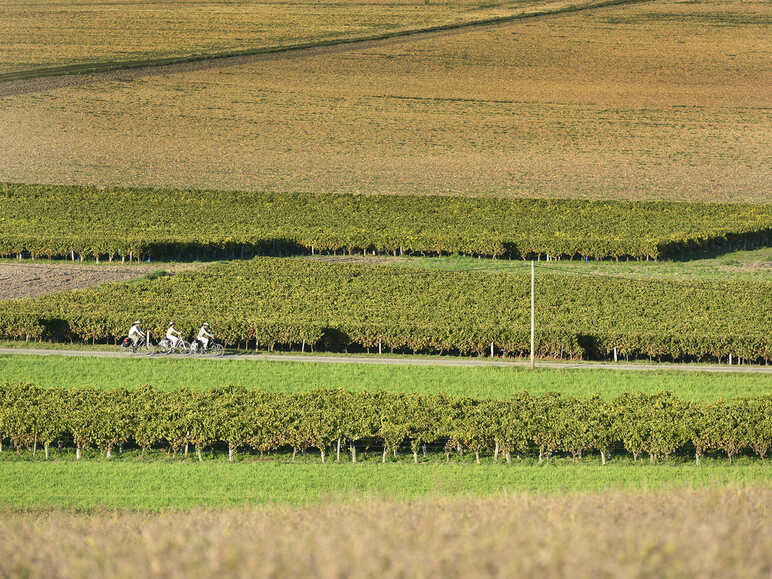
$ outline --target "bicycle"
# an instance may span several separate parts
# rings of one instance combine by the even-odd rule
[[[130,338],[124,337],[120,342],[119,346],[121,351],[125,353],[129,353],[136,354],[139,350],[144,349],[148,353],[153,353],[153,348],[151,344],[144,339],[146,338],[140,338],[136,343],[132,342]]]
[[[205,349],[203,349],[202,344],[198,340],[194,340],[190,345],[190,354],[194,355],[199,354],[203,355],[210,354],[217,357],[220,357],[224,355],[224,345],[216,342],[210,342],[209,346]]]
[[[168,338],[163,338],[158,345],[158,352],[162,354],[187,353],[191,347],[189,343],[182,339],[178,339],[174,346]]]

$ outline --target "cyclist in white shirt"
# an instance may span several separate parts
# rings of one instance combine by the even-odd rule
[[[145,339],[146,335],[141,328],[141,323],[138,319],[137,321],[135,321],[130,330],[128,336],[132,343],[135,347]]]
[[[214,335],[209,332],[209,324],[205,322],[202,326],[197,335],[197,339],[203,346],[204,351],[206,351],[208,347],[210,339],[214,338]]]
[[[166,337],[169,341],[173,350],[181,338],[181,334],[175,327],[175,322],[171,321],[168,328],[166,333]]]

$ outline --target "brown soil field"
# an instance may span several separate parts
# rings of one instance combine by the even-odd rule
[[[0,74],[49,66],[217,53],[221,51],[290,46],[295,44],[342,38],[356,38],[380,33],[465,22],[506,16],[568,4],[565,0],[516,0],[485,2],[477,0],[454,0],[427,4],[422,0],[397,0],[384,3],[378,0],[339,0],[333,3],[308,0],[284,0],[280,2],[237,0],[218,2],[210,0],[5,0],[0,7]]]
[[[772,36],[767,2],[713,1],[701,2],[656,2],[515,22],[485,29],[316,54],[312,51],[286,58],[256,58],[240,65],[147,76],[117,73],[99,82],[0,98],[0,181],[167,186],[282,191],[470,194],[474,195],[744,201],[767,201],[772,187]]]
[[[199,264],[165,264],[161,267],[152,264],[130,265],[89,265],[75,264],[69,265],[60,263],[51,265],[40,264],[0,262],[0,300],[35,297],[59,291],[66,291],[91,287],[111,282],[124,281],[141,277],[161,269],[172,272],[200,267]]]
[[[431,499],[414,502],[331,503],[310,507],[277,507],[161,513],[115,512],[81,513],[54,511],[0,513],[0,573],[4,576],[61,578],[100,577],[449,577],[640,577],[763,578],[772,574],[772,529],[769,524],[772,489],[766,488],[680,491],[661,493],[612,492],[563,496],[521,495],[486,499]]]

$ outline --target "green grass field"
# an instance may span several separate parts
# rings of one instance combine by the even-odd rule
[[[680,463],[653,466],[622,460],[602,467],[592,458],[578,464],[560,460],[539,466],[532,461],[509,465],[441,464],[437,462],[417,465],[399,463],[379,465],[373,462],[356,464],[292,464],[282,461],[225,463],[223,459],[201,463],[164,460],[140,461],[136,459],[108,461],[94,458],[77,463],[73,460],[37,461],[18,459],[4,451],[0,471],[0,505],[17,509],[58,508],[88,509],[119,508],[159,510],[202,506],[221,507],[245,504],[280,503],[300,504],[380,498],[389,499],[411,499],[427,496],[475,495],[480,496],[525,492],[596,491],[606,489],[660,489],[728,485],[772,485],[772,466],[750,459],[738,461],[732,466],[721,460],[703,462],[701,467]]]
[[[540,268],[552,267],[575,273],[686,280],[744,280],[768,282],[772,280],[772,247],[766,247],[755,250],[736,251],[717,256],[685,261],[634,261],[592,260],[588,262],[563,260],[553,263],[539,263]],[[437,269],[451,271],[491,271],[521,273],[528,264],[518,260],[503,260],[481,259],[464,256],[449,256],[445,257],[414,257],[393,259],[389,262],[397,266],[412,267],[419,269]]]
[[[772,246],[751,250],[732,251],[713,257],[709,256],[682,261],[592,260],[587,262],[562,260],[557,263],[540,263],[541,266],[553,266],[579,273],[597,273],[632,277],[671,278],[687,280],[743,280],[772,281]],[[412,267],[418,269],[436,269],[452,271],[492,271],[520,273],[529,264],[520,260],[493,259],[454,255],[438,257],[376,257],[375,261],[402,267]],[[180,266],[192,269],[229,261],[227,260],[192,261],[156,260],[151,262],[153,270],[144,277],[157,276],[162,272],[174,273]],[[85,266],[100,266],[108,269],[119,264],[85,258],[83,262],[73,262],[68,259],[39,259],[25,259],[22,264],[38,264],[54,267],[71,268]],[[360,256],[326,256],[299,256],[293,259],[316,259],[350,261]],[[126,262],[120,264],[120,268],[150,269],[147,263]],[[0,257],[0,264],[20,264],[16,257]],[[362,262],[373,261],[368,257],[362,257]]]
[[[349,390],[382,390],[393,392],[450,393],[482,398],[504,399],[524,389],[535,394],[556,391],[569,395],[587,396],[597,392],[608,399],[629,391],[653,392],[670,391],[683,399],[708,400],[724,397],[753,396],[772,392],[772,376],[761,374],[723,374],[669,371],[631,371],[559,369],[539,369],[532,371],[523,368],[414,366],[281,362],[242,360],[151,358],[143,357],[127,359],[56,356],[0,355],[0,381],[24,381],[44,387],[63,387],[130,388],[147,383],[163,390],[185,386],[195,389],[206,389],[231,383],[273,392],[294,392],[322,388],[343,388]]]

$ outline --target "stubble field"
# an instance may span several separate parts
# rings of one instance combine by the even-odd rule
[[[764,577],[772,573],[772,536],[768,523],[772,493],[768,487],[660,492],[608,492],[560,496],[508,495],[485,499],[430,499],[409,503],[380,501],[346,504],[331,502],[304,508],[273,507],[219,511],[203,510],[157,514],[121,512],[96,512],[84,515],[56,511],[27,514],[5,514],[0,520],[0,571],[12,575],[62,578],[148,576],[183,577],[267,577],[290,576],[338,577],[501,577],[524,576],[555,577]]]
[[[303,0],[286,0],[280,3],[264,1],[159,0],[149,1],[121,0],[115,1],[93,0],[39,0],[27,1],[9,0],[0,5],[0,35],[4,40],[0,45],[0,74],[98,62],[119,62],[181,56],[216,54],[225,51],[283,47],[329,40],[357,38],[378,34],[508,16],[533,11],[547,10],[581,2],[549,1],[515,1],[481,2],[477,0],[457,0],[435,3],[412,0],[398,0],[385,3],[374,0],[343,0],[332,3]]]
[[[765,201],[772,184],[772,131],[770,77],[770,24],[766,2],[658,2],[517,22],[482,30],[388,43],[367,48],[283,59],[256,59],[252,64],[152,76],[113,75],[109,81],[0,98],[0,180],[247,189],[283,192],[440,193],[472,195],[744,201]]]

